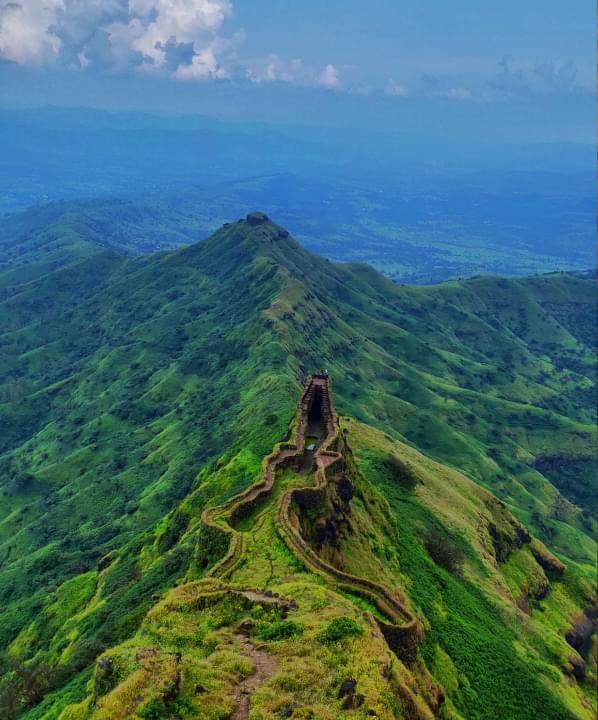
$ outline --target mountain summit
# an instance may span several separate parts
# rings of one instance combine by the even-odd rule
[[[264,224],[269,221],[269,217],[264,213],[260,211],[253,211],[248,214],[246,218],[247,222],[251,225],[260,225]]]
[[[292,238],[287,230],[270,220],[266,214],[261,212],[251,212],[245,218],[233,223],[227,223],[207,239],[181,250],[181,258],[193,258],[193,262],[197,262],[202,269],[211,274],[232,276],[250,262],[260,259],[286,267],[291,271],[303,274],[315,263],[320,263],[319,258],[311,254]]]

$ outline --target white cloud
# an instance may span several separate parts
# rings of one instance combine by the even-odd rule
[[[434,97],[439,97],[458,100],[464,101],[468,101],[473,99],[471,91],[464,87],[459,86],[457,87],[452,87],[445,90],[438,91],[434,93]]]
[[[129,0],[130,13],[134,16],[126,23],[116,23],[111,26],[110,34],[118,37],[121,28],[128,32],[132,49],[141,53],[143,65],[159,68],[165,65],[167,61],[165,46],[173,38],[177,44],[192,42],[197,53],[190,64],[203,69],[199,75],[218,73],[218,66],[214,54],[214,49],[207,36],[219,29],[232,10],[229,0]],[[200,58],[196,63],[195,58]]]
[[[339,71],[333,64],[328,64],[321,73],[318,79],[318,84],[330,89],[335,89],[340,87],[340,82]]]
[[[64,5],[63,0],[21,0],[21,2],[7,2],[0,4],[0,56],[20,64],[46,61],[57,57],[61,46],[61,40],[50,31],[50,27],[56,20],[59,11],[63,9]]]
[[[340,80],[338,68],[330,64],[320,71],[308,66],[299,58],[287,60],[276,54],[271,54],[264,59],[251,63],[246,74],[251,81],[257,83],[285,83],[307,87],[321,86],[332,89],[340,88]]]
[[[234,57],[236,48],[243,39],[243,34],[239,32],[227,37],[222,34],[225,22],[232,14],[232,0],[13,0],[0,0],[0,57],[23,65],[57,63],[71,67],[98,68],[120,71],[132,70],[164,74],[183,80],[221,79],[233,75],[244,74],[256,83],[280,82],[309,87],[340,88],[340,71],[331,63],[320,69],[305,65],[300,58],[288,60],[274,54],[253,63],[239,64]]]
[[[222,79],[228,76],[227,71],[220,66],[212,47],[209,47],[194,55],[190,64],[179,64],[175,72],[177,78],[188,80],[199,79],[218,78]]]
[[[542,62],[538,60],[533,66],[518,64],[508,55],[503,57],[499,63],[499,71],[490,82],[490,86],[503,97],[511,97],[529,95],[568,95],[579,90],[578,79],[578,68],[572,60],[568,60],[559,64],[549,61]]]
[[[301,59],[286,60],[275,54],[270,54],[266,59],[253,63],[247,72],[249,79],[257,83],[281,82],[297,84],[308,84],[309,72],[305,67]]]
[[[385,88],[385,94],[390,96],[399,97],[408,97],[409,93],[408,89],[404,86],[392,79],[390,79],[387,84]]]
[[[217,55],[228,47],[219,35],[225,21],[232,13],[231,0],[19,0],[15,2],[0,1],[0,56],[21,64],[44,63],[55,61],[82,66],[97,65],[119,69],[134,68],[146,70],[162,70],[183,77],[222,77],[225,73]]]

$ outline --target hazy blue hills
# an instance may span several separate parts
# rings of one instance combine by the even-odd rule
[[[490,273],[519,276],[558,270],[588,269],[596,264],[592,251],[595,232],[593,185],[594,153],[592,146],[570,144],[512,145],[450,143],[386,132],[378,135],[345,129],[224,122],[201,116],[159,116],[137,113],[111,113],[75,108],[40,108],[33,110],[0,110],[0,208],[3,240],[58,221],[79,234],[134,253],[168,248],[205,238],[229,218],[246,213],[254,207],[266,207],[311,250],[339,261],[366,261],[397,281],[426,283]]]
[[[331,184],[287,174],[246,179],[182,192],[59,201],[3,217],[1,239],[5,254],[2,262],[18,263],[26,248],[43,247],[54,238],[60,243],[86,242],[134,254],[170,249],[204,239],[240,208],[248,211],[267,202],[310,250],[342,262],[367,262],[395,280],[412,283],[428,283],[492,273],[521,276],[558,269],[575,271],[589,269],[595,264],[588,233],[592,232],[591,199],[576,195],[578,185],[573,183],[570,197],[553,197],[548,182],[544,196],[525,192],[527,184],[541,185],[541,179],[522,174],[513,177],[509,199],[491,191],[471,202],[480,178],[472,178],[448,192],[439,188],[443,183],[438,179],[437,196],[432,180],[426,187],[415,184],[382,191],[340,181]]]

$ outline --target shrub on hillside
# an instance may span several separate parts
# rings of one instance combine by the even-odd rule
[[[173,547],[187,528],[189,523],[190,518],[178,508],[170,518],[164,531],[160,536],[157,543],[157,547],[160,554],[164,554],[168,550]]]
[[[0,660],[0,712],[3,720],[12,720],[17,717],[24,708],[30,707],[39,702],[51,686],[52,676],[49,666],[40,661],[33,661],[27,664],[22,658],[10,658],[4,655]]]
[[[428,531],[424,537],[424,544],[428,553],[435,563],[453,574],[460,574],[465,558],[463,551],[452,542],[447,536],[434,531]]]
[[[406,489],[413,490],[417,484],[418,480],[411,466],[403,461],[394,454],[389,454],[385,460],[384,464],[391,478],[400,485]]]
[[[303,625],[291,620],[281,620],[270,624],[266,624],[258,628],[257,635],[261,640],[279,640],[288,639],[299,636],[303,633]]]
[[[339,616],[328,623],[326,627],[318,636],[319,641],[326,644],[330,644],[347,638],[361,635],[363,631],[362,627],[354,620],[346,616]]]
[[[168,718],[168,710],[164,702],[161,698],[153,698],[137,713],[144,720],[162,720]]]

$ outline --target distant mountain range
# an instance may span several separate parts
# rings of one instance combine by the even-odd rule
[[[347,180],[315,180],[287,173],[231,181],[184,191],[59,201],[4,216],[0,240],[13,264],[25,247],[45,247],[51,237],[70,245],[90,242],[133,255],[176,248],[205,238],[240,208],[248,211],[267,202],[308,249],[341,262],[367,262],[399,282],[424,284],[488,274],[523,276],[555,270],[585,270],[596,265],[592,249],[593,227],[593,200],[582,191],[585,176],[569,177],[566,197],[562,195],[560,184],[555,188],[548,177],[525,173],[507,175],[499,180],[510,185],[510,189],[491,188],[492,181],[483,176],[463,177],[448,190],[446,178],[417,178],[401,184],[368,188],[366,184]]]
[[[167,249],[207,237],[227,219],[250,211],[254,207],[265,207],[309,249],[337,261],[364,261],[398,281],[422,284],[482,274],[524,276],[556,270],[580,270],[595,267],[594,147],[587,145],[564,144],[512,145],[443,142],[387,132],[374,134],[356,130],[257,123],[234,123],[201,116],[159,116],[137,113],[107,113],[87,108],[0,109],[0,209],[2,230],[0,243],[24,228],[46,227],[50,221],[131,252]],[[29,210],[19,219],[14,214]]]

